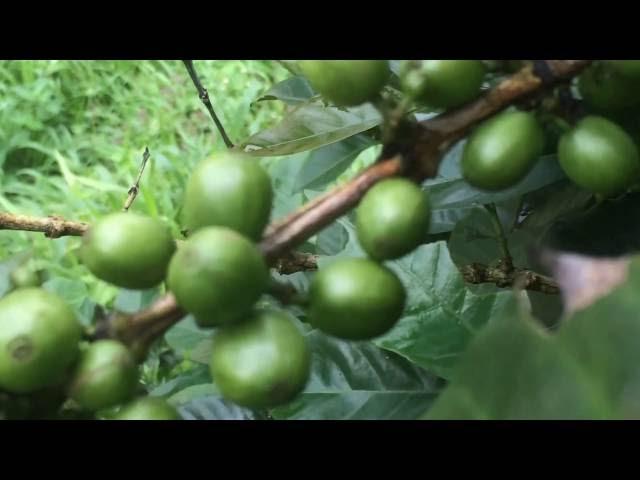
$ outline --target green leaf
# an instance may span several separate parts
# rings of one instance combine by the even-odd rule
[[[89,293],[86,284],[79,280],[73,280],[61,277],[55,277],[46,281],[42,286],[42,288],[58,295],[78,314],[80,320],[83,325],[88,325],[92,322],[95,309],[95,303],[89,300]]]
[[[535,320],[518,308],[514,301],[507,310],[474,339],[455,372],[455,378],[423,418],[430,419],[490,419],[499,420],[522,419],[599,419],[608,417],[611,407],[601,390],[572,356],[563,350],[551,336],[544,331]]]
[[[425,410],[434,399],[438,390],[437,380],[431,375],[397,355],[380,349],[368,342],[348,342],[332,338],[316,330],[306,335],[312,351],[312,370],[310,379],[303,393],[288,404],[274,409],[271,413],[274,419],[306,420],[333,419],[348,420],[383,419],[414,419]]]
[[[223,399],[219,396],[207,396],[200,398],[196,398],[189,402],[178,407],[179,413],[184,420],[247,420],[264,419],[264,417],[258,413],[240,407]]]
[[[256,101],[257,102],[272,100],[279,100],[290,105],[295,105],[306,102],[316,94],[304,76],[294,76],[275,84]]]
[[[316,245],[318,253],[324,255],[335,255],[344,250],[345,247],[349,239],[349,233],[341,222],[333,222],[332,224],[320,232],[317,236]]]
[[[256,156],[281,156],[316,149],[339,141],[370,129],[380,124],[383,119],[375,108],[367,104],[347,110],[331,107],[326,107],[318,103],[305,103],[288,113],[282,121],[276,126],[253,135],[239,144],[236,148]]]
[[[210,363],[212,354],[212,338],[208,338],[199,342],[191,351],[189,357],[191,361],[208,365]]]
[[[529,174],[522,180],[510,188],[497,192],[488,192],[472,187],[463,179],[462,175],[452,178],[440,178],[427,184],[430,193],[434,208],[460,208],[476,204],[498,203],[514,197],[517,197],[563,179],[565,176],[554,155],[540,158]]]
[[[213,335],[211,331],[200,328],[196,323],[192,315],[188,315],[165,333],[165,340],[169,346],[179,354],[184,354],[190,352],[204,340],[210,339]]]
[[[10,290],[11,286],[10,276],[12,271],[19,265],[22,260],[28,257],[29,253],[25,252],[21,254],[13,256],[0,262],[0,297],[6,294]]]
[[[508,302],[509,296],[508,292],[474,294],[465,284],[464,279],[451,259],[445,242],[439,242],[419,247],[411,254],[388,264],[398,275],[406,289],[408,297],[404,315],[395,327],[385,335],[374,341],[378,346],[397,353],[444,378],[450,379],[453,367],[473,336],[491,319],[503,311]]]
[[[513,187],[497,192],[488,192],[473,187],[467,183],[462,174],[461,165],[461,160],[464,149],[465,141],[461,141],[451,148],[442,161],[437,178],[424,182],[424,188],[429,192],[433,212],[430,233],[435,234],[451,231],[459,220],[468,215],[469,209],[475,206],[491,203],[500,203],[520,196],[566,178],[554,155],[541,157],[526,177]]]
[[[366,135],[360,134],[345,139],[339,142],[324,146],[315,150],[308,156],[299,172],[294,189],[295,193],[307,189],[322,189],[341,175],[350,165],[360,152],[374,144],[373,140]]]
[[[498,235],[492,222],[491,214],[483,207],[475,207],[470,209],[468,215],[457,223],[451,234],[448,245],[451,257],[458,266],[466,265],[476,262],[487,264],[492,264],[503,257],[499,247]],[[518,230],[511,232],[507,231],[507,240],[510,252],[516,266],[523,267],[528,266],[528,250],[531,238],[529,232]]]
[[[114,308],[123,312],[132,313],[148,307],[158,296],[160,291],[159,288],[155,288],[147,290],[133,290],[121,289],[118,294],[114,302]]]
[[[170,403],[175,406],[182,405],[199,398],[211,396],[213,395],[217,396],[221,395],[218,389],[213,383],[205,383],[203,384],[191,385],[170,396],[167,400]]]
[[[640,418],[640,314],[640,301],[638,294],[640,287],[640,259],[636,258],[630,265],[627,282],[608,295],[598,300],[589,307],[575,313],[572,317],[565,320],[558,334],[558,339],[562,346],[574,355],[580,363],[598,383],[607,394],[608,398],[616,405],[619,418]]]
[[[185,372],[179,374],[170,380],[159,385],[149,392],[149,395],[165,397],[171,396],[185,389],[195,385],[207,384],[211,383],[211,378],[208,365],[196,365],[195,367]]]

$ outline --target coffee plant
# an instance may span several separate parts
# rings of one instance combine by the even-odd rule
[[[151,215],[135,211],[137,194],[145,188],[144,166],[153,161],[153,147],[143,153],[141,169],[121,208],[86,223],[69,218],[28,216],[22,212],[0,211],[0,229],[42,233],[54,243],[65,237],[81,237],[77,248],[65,251],[66,260],[82,266],[87,275],[120,290],[115,301],[95,302],[38,267],[37,255],[4,258],[0,268],[0,417],[5,419],[202,420],[235,419],[626,419],[640,416],[640,261],[636,256],[640,241],[633,215],[640,204],[640,61],[532,60],[307,60],[281,62],[291,74],[255,100],[285,105],[279,121],[235,144],[224,128],[225,97],[207,91],[193,61],[184,61],[185,71],[226,148],[211,152],[181,178],[180,209]],[[164,381],[147,382],[143,372],[169,364],[174,367]],[[180,231],[172,230],[163,218],[176,218]]]

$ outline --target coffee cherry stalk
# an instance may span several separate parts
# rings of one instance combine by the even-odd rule
[[[177,411],[160,398],[139,398],[136,364],[150,343],[186,314],[192,314],[201,328],[215,328],[210,372],[224,399],[249,408],[271,408],[287,403],[303,391],[311,375],[312,361],[308,343],[294,317],[282,310],[257,308],[257,303],[269,287],[269,268],[283,255],[351,209],[356,208],[356,232],[367,258],[337,259],[313,275],[306,305],[311,326],[330,336],[347,341],[372,340],[390,331],[402,317],[407,294],[400,278],[383,263],[407,255],[424,243],[429,232],[431,209],[430,198],[420,186],[422,180],[436,175],[441,157],[453,143],[472,131],[463,156],[462,171],[468,182],[480,189],[499,190],[512,186],[531,170],[543,146],[542,132],[533,113],[502,110],[536,92],[572,78],[590,63],[579,61],[548,61],[547,66],[554,76],[552,80],[539,78],[529,65],[487,92],[481,91],[486,67],[479,61],[428,61],[404,63],[399,81],[409,102],[445,112],[420,124],[407,114],[392,129],[396,138],[386,144],[380,159],[350,182],[309,203],[286,218],[268,226],[274,197],[269,177],[256,160],[235,149],[213,154],[196,166],[183,191],[183,223],[188,239],[177,243],[159,220],[130,212],[110,214],[84,229],[80,258],[93,275],[116,286],[129,289],[148,289],[165,283],[169,293],[147,309],[129,316],[116,312],[106,316],[95,337],[110,337],[87,343],[75,314],[57,297],[34,285],[29,277],[17,289],[0,300],[0,390],[13,395],[35,394],[49,388],[61,390],[70,402],[102,419],[178,419]],[[635,144],[629,144],[624,132],[586,120],[560,142],[560,161],[569,178],[585,188],[606,193],[622,191],[635,178],[638,156]],[[388,61],[302,61],[299,67],[314,89],[330,103],[343,108],[371,102],[384,109],[379,98],[392,73]],[[570,165],[593,162],[593,155],[579,144],[584,135],[618,160],[625,171],[607,187],[598,188],[574,172]],[[617,66],[617,75],[635,75],[635,69]]]

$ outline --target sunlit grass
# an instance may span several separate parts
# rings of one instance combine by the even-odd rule
[[[221,138],[200,102],[183,65],[178,61],[1,61],[0,69],[0,210],[37,216],[56,215],[89,222],[106,213],[121,209],[128,189],[137,174],[144,148],[149,147],[151,159],[142,181],[142,191],[131,209],[164,219],[178,236],[177,218],[184,184],[194,165],[208,155],[225,148]],[[196,61],[196,68],[231,139],[238,141],[276,122],[285,109],[280,102],[251,103],[274,83],[288,77],[288,72],[275,61]],[[72,253],[79,243],[77,237],[49,241],[42,234],[0,231],[0,260],[26,250],[33,250],[35,256],[52,274],[86,281],[93,296],[104,298],[105,285],[90,276]]]

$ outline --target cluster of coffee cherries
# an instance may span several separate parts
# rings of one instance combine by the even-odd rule
[[[241,406],[258,409],[270,408],[292,401],[306,386],[312,369],[310,348],[295,318],[283,310],[260,308],[256,305],[269,288],[270,270],[258,247],[272,212],[273,194],[270,178],[258,161],[234,150],[213,155],[196,166],[185,187],[182,213],[188,239],[177,244],[166,225],[154,218],[131,212],[112,213],[94,223],[84,236],[80,258],[94,276],[121,288],[145,290],[165,283],[181,308],[191,314],[200,327],[214,329],[210,372],[223,397]],[[0,392],[8,396],[31,394],[63,385],[65,394],[83,409],[97,412],[115,408],[114,418],[178,418],[175,409],[159,398],[135,398],[138,381],[136,362],[125,345],[115,340],[83,341],[81,326],[72,311],[59,297],[36,286],[24,286],[0,299]],[[313,275],[305,305],[310,325],[336,338],[352,341],[370,340],[388,332],[401,318],[407,298],[401,280],[384,262],[406,256],[424,242],[429,229],[431,210],[428,194],[415,183],[405,178],[389,178],[376,183],[364,196],[356,210],[356,234],[367,258],[335,258]],[[555,145],[560,166],[574,183],[604,197],[621,193],[637,182],[640,164],[639,151],[627,120],[640,110],[640,61],[598,61],[578,79],[578,89],[590,113],[567,127]],[[548,143],[539,115],[510,107],[474,128],[464,147],[460,168],[469,185],[492,192],[514,186],[530,172]],[[398,81],[405,99],[436,112],[460,107],[481,95],[486,78],[486,64],[478,60],[425,60],[402,62]],[[390,62],[377,60],[333,61],[301,61],[298,66],[315,91],[336,106],[349,107],[379,100],[391,77]]]
[[[89,343],[83,340],[83,328],[72,309],[57,295],[37,286],[37,279],[18,268],[19,275],[12,275],[13,290],[0,300],[0,418],[12,419],[31,418],[55,418],[66,402],[70,401],[84,412],[95,414],[100,418],[103,413],[113,420],[167,420],[180,419],[177,410],[161,398],[140,395],[138,387],[138,368],[136,360],[127,347],[116,340],[105,339]]]

